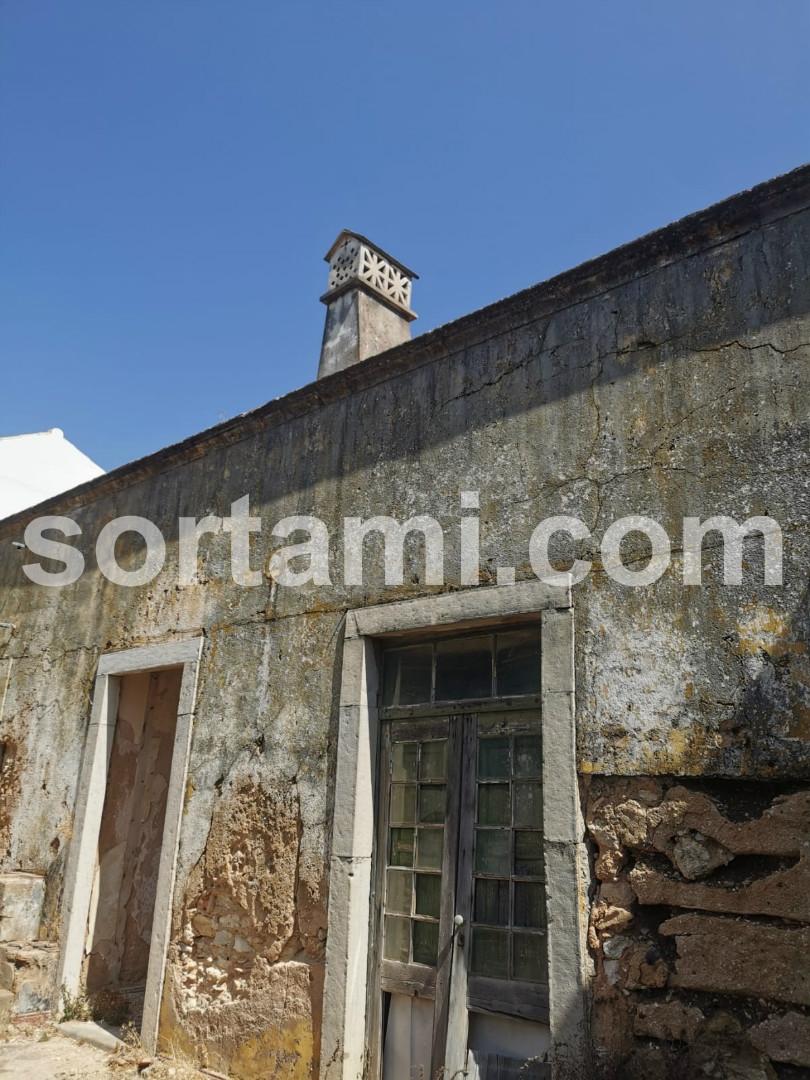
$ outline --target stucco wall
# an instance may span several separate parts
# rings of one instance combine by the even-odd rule
[[[4,518],[103,474],[103,470],[69,441],[60,429],[56,428],[47,431],[17,435],[0,435],[0,519]]]
[[[50,591],[27,582],[19,569],[26,555],[10,547],[25,523],[0,524],[0,618],[17,624],[13,634],[0,629],[0,688],[9,674],[1,737],[7,740],[0,836],[6,866],[47,873],[45,936],[58,934],[58,898],[95,669],[100,651],[205,632],[177,881],[173,950],[164,1005],[164,1032],[178,1043],[203,1043],[209,1062],[238,1076],[265,1074],[270,1060],[286,1075],[307,1075],[317,1055],[326,898],[325,881],[342,617],[345,608],[426,594],[418,548],[409,549],[406,586],[386,589],[371,544],[364,587],[342,586],[338,546],[331,588],[236,588],[228,578],[229,536],[203,540],[200,583],[177,587],[177,515],[223,514],[245,493],[266,524],[252,561],[263,566],[272,548],[270,526],[286,514],[315,513],[336,533],[342,516],[431,514],[445,524],[448,579],[456,576],[460,490],[480,490],[483,564],[516,566],[518,580],[529,576],[528,537],[541,518],[560,513],[579,515],[599,538],[609,522],[630,512],[657,518],[673,539],[673,568],[656,584],[639,590],[618,586],[599,569],[597,545],[580,544],[578,554],[594,558],[594,572],[575,590],[578,757],[582,776],[806,780],[810,745],[810,661],[807,654],[808,478],[810,397],[810,213],[793,197],[789,206],[768,205],[744,226],[708,228],[700,249],[637,260],[636,270],[606,267],[575,295],[531,297],[464,328],[392,351],[391,378],[375,359],[373,380],[345,373],[324,381],[322,404],[292,416],[272,411],[175,459],[99,488],[65,510],[81,525],[88,570],[77,585]],[[717,514],[774,516],[784,533],[784,587],[763,587],[755,544],[743,586],[720,586],[718,546],[707,552],[704,587],[683,587],[678,549],[682,517]],[[159,524],[171,545],[165,570],[142,589],[117,589],[95,571],[92,548],[102,524],[120,514],[139,514]],[[207,947],[231,915],[231,933],[250,946],[244,965],[230,941]]]

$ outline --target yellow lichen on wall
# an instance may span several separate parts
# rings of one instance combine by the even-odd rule
[[[283,1027],[269,1030],[241,1045],[228,1065],[232,1076],[242,1078],[281,1076],[294,1080],[307,1080],[312,1075],[313,1055],[313,1035],[311,1022],[306,1019]]]
[[[752,655],[762,651],[774,657],[790,654],[803,655],[808,650],[804,641],[791,640],[789,626],[782,614],[770,608],[756,604],[749,604],[742,607],[743,615],[738,624],[739,649],[742,654]]]
[[[303,1080],[317,1071],[317,1056],[320,1001],[313,1002],[313,996],[320,996],[320,968],[293,962],[282,962],[272,968],[263,987],[254,986],[249,999],[236,1003],[193,1009],[184,1008],[182,990],[178,990],[173,972],[168,973],[160,1020],[159,1049],[169,1055],[223,1072],[237,1080],[255,1080],[271,1076]]]

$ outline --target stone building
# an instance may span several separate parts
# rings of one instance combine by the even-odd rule
[[[59,988],[127,999],[149,1044],[169,1046],[234,1077],[410,1078],[446,1071],[484,1077],[797,1077],[810,1075],[810,659],[808,652],[810,261],[810,167],[804,167],[421,337],[410,339],[412,272],[357,234],[342,233],[331,254],[321,378],[300,390],[0,523],[0,820],[3,1007],[13,1015],[57,1006]],[[785,583],[767,583],[768,535],[745,538],[740,582],[723,572],[732,537],[707,533],[700,585],[684,562],[684,519],[771,517],[781,532]],[[643,588],[620,583],[602,557],[602,534],[628,514],[658,521],[672,543],[667,569]],[[166,539],[165,554],[135,588],[115,584],[98,570],[98,539],[109,522],[130,515],[155,523]],[[443,532],[444,584],[417,530],[405,542],[402,582],[385,583],[380,533],[346,550],[344,519],[433,517]],[[64,568],[21,548],[30,521],[45,514],[71,518],[82,530],[65,540],[84,556],[84,573],[63,588],[34,583],[22,567]],[[332,539],[327,568],[303,554],[289,563],[307,581],[283,585],[271,556],[305,533],[273,534],[274,524],[294,515],[317,515]],[[581,537],[554,532],[546,581],[533,572],[528,541],[539,522],[559,514],[582,520]],[[249,534],[252,584],[233,581],[229,564],[238,540],[232,512],[246,497],[262,528]],[[182,565],[179,518],[202,519],[197,569]],[[112,546],[122,573],[139,572],[144,543],[131,531]],[[631,574],[650,562],[650,541],[632,531],[620,547]],[[463,552],[477,522],[481,552],[478,584]],[[343,571],[364,551],[362,581]]]

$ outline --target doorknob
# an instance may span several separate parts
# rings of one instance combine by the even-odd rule
[[[461,928],[464,924],[464,917],[460,914],[456,914],[453,921],[455,929],[457,930]]]

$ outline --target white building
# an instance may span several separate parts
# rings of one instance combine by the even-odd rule
[[[0,437],[0,520],[103,474],[103,470],[69,441],[60,429],[54,428],[44,432]]]

